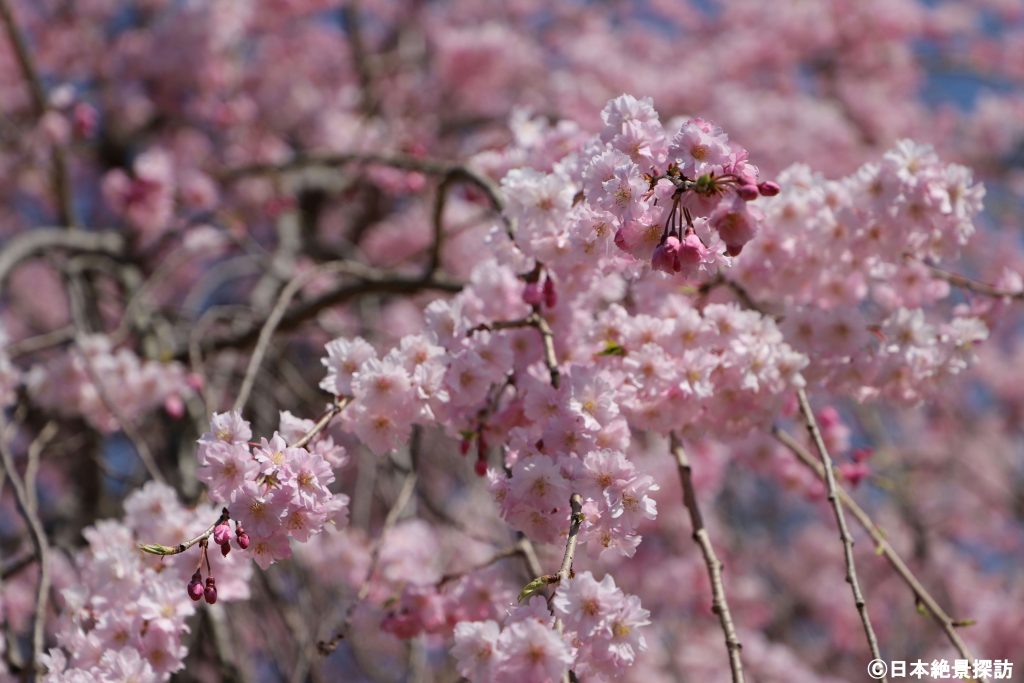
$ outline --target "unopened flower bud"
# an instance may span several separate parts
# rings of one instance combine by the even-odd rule
[[[781,190],[780,186],[776,183],[772,181],[765,181],[757,185],[757,189],[762,196],[769,197],[778,195]]]
[[[523,291],[522,298],[525,303],[532,306],[541,304],[542,298],[542,293],[539,283],[535,282],[528,282],[525,286]]]
[[[759,187],[752,184],[745,184],[737,186],[737,193],[742,200],[749,201],[756,199],[759,195]]]
[[[858,486],[863,479],[867,478],[870,474],[870,468],[867,463],[861,462],[855,462],[851,463],[843,463],[838,466],[839,474],[853,487]]]
[[[187,591],[190,598],[194,601],[200,600],[204,596],[204,591],[200,573],[197,571],[192,577],[187,587]]]
[[[207,577],[206,584],[203,594],[207,603],[212,605],[216,603],[217,599],[217,591],[213,577]]]
[[[176,395],[171,395],[166,398],[164,402],[164,410],[169,416],[175,419],[179,419],[185,414],[185,406],[180,396]]]
[[[245,550],[249,547],[250,543],[250,538],[248,534],[244,532],[238,533],[236,538],[238,545],[241,550]]]
[[[549,308],[555,307],[557,300],[557,296],[555,290],[554,283],[552,279],[549,277],[545,279],[543,287],[543,295],[544,305]]]
[[[680,245],[679,239],[674,236],[670,236],[661,244],[655,248],[652,257],[651,265],[653,269],[669,273],[679,272],[678,250]]]
[[[225,521],[215,526],[213,533],[213,541],[219,545],[229,544],[231,531],[229,526]]]
[[[487,464],[486,460],[482,459],[478,459],[475,463],[475,471],[478,476],[482,477],[486,475],[487,469]]]

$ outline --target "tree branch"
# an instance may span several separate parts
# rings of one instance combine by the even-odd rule
[[[181,554],[197,544],[210,537],[217,526],[228,521],[231,517],[227,508],[222,508],[221,514],[216,521],[200,534],[193,538],[183,542],[175,546],[166,546],[158,544],[138,544],[139,550],[151,554],[163,556]]]
[[[877,639],[866,606],[866,602],[860,586],[856,571],[853,552],[854,542],[846,523],[843,507],[839,501],[832,461],[817,423],[805,391],[801,388],[797,390],[797,397],[806,428],[819,454],[825,477],[828,499],[833,509],[843,546],[846,569],[846,581],[850,584],[856,608],[860,617],[873,660],[882,660]],[[887,681],[885,676],[880,680]]]
[[[1024,289],[1016,291],[1003,290],[993,286],[972,279],[962,275],[947,271],[925,261],[921,261],[937,279],[943,280],[956,287],[986,296],[1016,300],[1024,300]]]
[[[125,236],[115,231],[89,232],[81,230],[70,231],[63,228],[51,227],[31,229],[18,235],[8,241],[0,253],[0,288],[4,285],[9,274],[24,260],[56,250],[61,250],[82,253],[97,253],[117,258],[124,254],[127,242]]]
[[[334,651],[340,641],[346,638],[356,609],[369,594],[371,587],[371,583],[377,570],[384,541],[387,534],[395,525],[404,509],[412,498],[415,488],[417,477],[415,470],[410,470],[404,477],[401,490],[388,512],[381,530],[372,547],[369,566],[364,580],[355,598],[346,610],[342,622],[334,636],[329,641],[319,641],[317,645],[320,654],[325,656]]]
[[[745,679],[740,655],[742,647],[735,628],[726,596],[722,574],[723,565],[716,555],[699,508],[692,479],[692,467],[683,446],[675,433],[670,433],[671,451],[676,461],[683,492],[683,501],[689,515],[693,531],[692,537],[700,549],[707,569],[712,591],[712,611],[718,616],[725,639],[733,683],[743,683]]]
[[[39,572],[34,610],[32,638],[32,657],[30,663],[30,670],[39,666],[39,661],[44,649],[46,611],[50,586],[49,543],[42,523],[32,504],[32,496],[27,490],[23,479],[16,469],[14,459],[6,440],[7,426],[3,411],[0,409],[0,460],[15,493],[17,508],[27,524],[39,567]]]
[[[365,294],[376,293],[410,294],[426,290],[434,290],[455,293],[461,291],[462,284],[443,278],[435,277],[427,279],[418,276],[410,277],[382,271],[348,261],[350,274],[357,278],[357,282],[340,284],[306,301],[301,301],[282,315],[275,325],[276,329],[282,331],[292,330],[326,309]],[[255,321],[247,326],[220,336],[205,339],[196,346],[202,354],[229,348],[242,349],[257,342],[262,330],[270,318]],[[184,344],[174,350],[173,359],[186,361],[189,357],[189,344]]]
[[[914,594],[916,600],[928,610],[930,616],[941,629],[960,655],[971,663],[972,667],[975,659],[956,629],[955,622],[938,603],[903,560],[871,518],[844,489],[837,484],[836,491],[839,499],[873,540],[877,550],[889,563]],[[816,460],[794,437],[776,426],[772,426],[772,435],[805,465],[814,471],[822,481],[826,482],[826,475],[821,463]]]

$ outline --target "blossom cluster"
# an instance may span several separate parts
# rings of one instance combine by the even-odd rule
[[[183,413],[182,398],[192,392],[184,367],[180,363],[143,360],[127,348],[114,349],[110,339],[102,335],[90,335],[82,340],[80,351],[64,354],[43,365],[34,365],[24,377],[31,398],[43,407],[65,416],[81,416],[100,432],[111,433],[121,428],[118,417],[131,422],[157,407],[164,406],[177,417]],[[117,416],[112,411],[112,403],[116,406]]]
[[[760,298],[785,306],[784,330],[789,341],[813,359],[807,375],[835,390],[850,392],[862,400],[881,395],[899,401],[918,401],[941,379],[962,371],[973,358],[972,346],[988,337],[987,325],[969,308],[956,309],[941,319],[937,304],[950,296],[950,285],[931,271],[937,264],[957,257],[972,235],[985,190],[965,167],[941,162],[931,147],[903,140],[876,163],[868,163],[841,180],[828,180],[804,166],[794,166],[779,175],[783,193],[768,205],[765,230],[734,270],[738,281],[757,290]]]
[[[604,126],[599,136],[587,142],[574,154],[561,159],[548,174],[530,166],[511,169],[502,180],[510,217],[517,223],[515,241],[522,253],[558,269],[586,266],[596,268],[600,259],[609,255],[611,243],[637,260],[649,261],[654,269],[692,279],[701,274],[713,274],[730,262],[758,232],[764,214],[749,203],[760,196],[775,196],[780,186],[771,182],[758,182],[758,169],[748,160],[748,152],[731,141],[721,129],[702,119],[690,119],[666,130],[649,100],[623,95],[610,101],[601,114]]]
[[[58,646],[45,657],[46,681],[82,681],[109,680],[158,681],[181,669],[188,650],[183,641],[189,630],[187,620],[194,612],[193,605],[181,587],[196,568],[196,556],[185,554],[162,557],[141,553],[137,543],[157,539],[173,543],[193,535],[218,516],[214,507],[206,505],[189,510],[182,506],[172,488],[152,481],[126,498],[124,521],[104,520],[83,531],[89,548],[77,557],[77,581],[60,591],[63,604],[55,635]],[[248,599],[251,564],[235,555],[211,561],[221,579],[217,589],[221,600]]]
[[[314,427],[313,421],[297,419],[289,413],[282,413],[280,427],[272,436],[253,444],[251,425],[236,412],[213,414],[210,430],[199,439],[197,453],[199,463],[198,478],[207,485],[211,499],[227,506],[236,522],[236,534],[239,544],[250,548],[254,560],[264,569],[274,562],[291,556],[290,539],[305,542],[329,523],[342,526],[347,523],[348,495],[332,492],[329,487],[335,480],[333,469],[345,463],[346,456],[343,448],[336,446],[329,436],[316,437],[307,447],[292,446]],[[225,523],[214,530],[214,541],[223,548],[231,539]]]
[[[588,680],[603,681],[618,679],[647,645],[641,628],[650,623],[649,614],[636,596],[623,593],[609,575],[598,582],[589,570],[559,584],[551,603],[554,612],[549,611],[545,599],[537,595],[510,610],[501,625],[496,620],[466,621],[455,626],[453,652],[461,674],[471,681],[557,683],[571,669]],[[555,630],[555,619],[560,619],[563,630]]]

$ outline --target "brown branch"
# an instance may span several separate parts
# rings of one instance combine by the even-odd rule
[[[255,378],[277,327],[281,322],[291,301],[300,290],[315,278],[328,273],[356,273],[362,269],[351,261],[337,261],[324,264],[296,276],[283,288],[273,308],[260,329],[254,351],[251,357],[240,389],[233,407],[234,411],[241,412],[244,408],[255,382]]]
[[[863,626],[873,660],[882,660],[877,639],[866,606],[866,601],[860,586],[856,571],[853,552],[854,541],[847,526],[842,504],[839,501],[832,461],[817,423],[805,391],[801,388],[796,392],[800,408],[808,433],[818,452],[824,473],[828,499],[834,513],[843,546],[846,569],[846,581],[850,584],[856,608]],[[884,675],[881,680],[888,681]]]
[[[445,278],[435,277],[427,279],[418,276],[410,277],[387,272],[350,262],[351,274],[357,278],[356,282],[340,284],[310,299],[300,302],[280,316],[275,328],[281,331],[293,330],[326,309],[362,295],[376,293],[411,294],[426,290],[434,290],[455,293],[461,291],[463,285]],[[262,331],[270,317],[265,320],[257,320],[242,328],[223,335],[207,338],[197,344],[197,350],[203,354],[228,348],[237,349],[245,348],[257,342]],[[177,360],[189,359],[189,344],[184,344],[174,350],[173,358]]]
[[[221,172],[218,177],[221,181],[228,182],[251,176],[276,175],[310,168],[323,167],[337,168],[352,165],[377,165],[442,177],[433,209],[434,240],[430,257],[428,273],[436,271],[440,256],[441,219],[447,198],[447,191],[457,183],[464,182],[477,188],[483,193],[494,211],[498,214],[510,236],[512,231],[511,221],[503,213],[504,206],[498,186],[488,178],[466,166],[454,162],[403,155],[392,155],[361,153],[331,153],[327,154],[301,154],[288,161],[275,163],[260,162],[232,167]]]
[[[496,321],[477,325],[467,331],[467,336],[480,331],[493,331],[534,327],[540,334],[542,339],[545,365],[549,372],[552,386],[557,389],[560,383],[560,374],[557,357],[554,345],[554,334],[546,319],[535,309],[525,318],[513,320]]]
[[[201,533],[195,537],[181,543],[176,546],[166,546],[158,544],[139,544],[137,547],[144,552],[161,556],[181,554],[197,544],[209,538],[217,526],[228,521],[231,517],[227,508],[223,508],[220,515],[217,520]]]
[[[498,552],[485,561],[464,570],[445,574],[434,584],[439,587],[456,580],[464,577],[474,572],[479,571],[508,558],[523,556],[524,551],[522,545],[518,543],[517,544]]]
[[[378,102],[374,92],[374,76],[373,71],[370,67],[370,60],[362,29],[359,4],[356,0],[347,0],[341,8],[340,13],[348,39],[347,42],[350,48],[353,64],[359,84],[361,96],[360,109],[365,116],[372,116],[376,114],[378,107]]]
[[[71,231],[56,227],[44,227],[29,230],[11,238],[0,252],[0,288],[5,283],[8,276],[22,261],[57,250],[81,253],[94,253],[106,255],[116,258],[124,254],[126,247],[126,237],[116,231],[88,232],[80,230]]]
[[[907,565],[869,515],[838,483],[836,489],[839,499],[873,540],[877,551],[883,556],[913,593],[917,602],[925,607],[933,620],[941,629],[960,655],[973,665],[975,659],[956,629],[956,621],[952,619],[938,603]],[[826,481],[825,471],[820,463],[792,436],[778,427],[772,427],[772,435],[805,465],[814,471],[822,481]]]
[[[372,581],[376,573],[386,535],[396,524],[400,515],[411,499],[415,490],[417,475],[413,469],[405,474],[400,492],[388,512],[381,530],[372,547],[369,565],[365,578],[355,598],[346,610],[342,622],[334,636],[329,641],[319,641],[317,645],[320,654],[326,656],[335,650],[339,642],[347,637],[351,625],[351,621],[356,609],[369,594]]]
[[[965,276],[947,271],[925,261],[921,261],[937,279],[943,280],[956,287],[986,296],[1016,300],[1024,300],[1024,289],[1016,291],[1003,290],[993,286],[972,279]]]
[[[563,557],[557,576],[559,582],[569,580],[573,575],[573,564],[579,531],[583,520],[581,494],[573,493],[570,498],[571,513],[570,518],[570,525]]]
[[[6,438],[7,426],[3,411],[0,409],[0,460],[14,490],[17,508],[28,526],[39,567],[39,573],[33,617],[32,644],[32,656],[29,668],[38,667],[44,649],[45,629],[45,621],[50,584],[49,543],[42,523],[32,504],[33,495],[29,493],[22,478],[16,469],[13,455],[8,447]]]
[[[733,683],[742,683],[745,679],[740,655],[742,647],[735,628],[726,596],[722,574],[723,565],[715,553],[698,504],[692,478],[692,467],[683,446],[675,433],[670,433],[671,451],[675,459],[682,487],[684,505],[688,512],[693,530],[693,538],[700,549],[707,569],[712,591],[712,610],[718,617],[725,639]]]
[[[345,408],[349,400],[346,396],[336,400],[321,417],[313,427],[297,441],[290,446],[294,448],[303,448],[321,432],[325,429],[332,420],[336,416]]]
[[[37,120],[43,117],[49,106],[47,95],[35,61],[24,35],[20,29],[14,16],[9,0],[0,0],[0,18],[3,22],[30,95],[34,114]],[[66,153],[62,145],[54,144],[51,153],[52,165],[52,181],[58,207],[58,220],[70,228],[75,227],[70,176]]]

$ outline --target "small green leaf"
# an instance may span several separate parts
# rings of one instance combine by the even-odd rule
[[[552,575],[544,575],[531,581],[523,587],[518,596],[518,601],[522,602],[543,589],[547,585],[552,582]]]
[[[138,546],[141,551],[151,554],[163,556],[174,554],[176,552],[176,548],[157,544],[141,544]]]
[[[614,342],[606,342],[605,348],[596,355],[601,356],[625,356],[626,354],[624,347]]]

